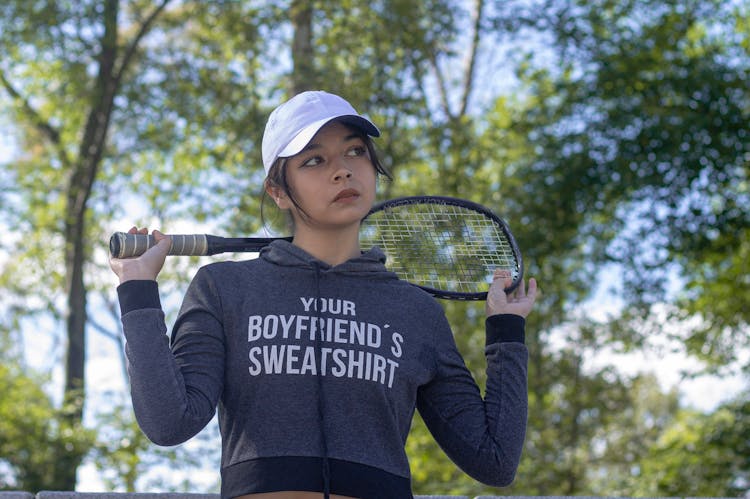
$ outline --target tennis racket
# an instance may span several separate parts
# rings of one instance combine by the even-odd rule
[[[523,258],[507,224],[499,217],[482,205],[462,199],[438,196],[414,196],[388,200],[375,205],[362,222],[360,232],[361,248],[380,247],[386,255],[387,267],[401,278],[423,289],[438,298],[458,300],[484,300],[496,269],[510,270],[512,282],[505,290],[509,293],[515,289],[523,277]],[[210,255],[227,252],[256,252],[277,239],[291,240],[291,237],[279,238],[230,238],[211,235],[190,234],[186,235],[172,235],[171,255]],[[110,251],[113,257],[122,258],[138,256],[156,243],[153,236],[118,232],[111,236]]]

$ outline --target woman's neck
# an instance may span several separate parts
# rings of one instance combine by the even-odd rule
[[[294,234],[293,243],[317,259],[330,265],[335,266],[360,255],[359,236],[359,226],[346,230],[327,231],[318,229],[311,229],[303,225],[297,227]]]

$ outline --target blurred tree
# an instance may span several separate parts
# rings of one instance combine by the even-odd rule
[[[8,166],[2,189],[10,194],[2,206],[8,228],[24,237],[3,242],[5,251],[14,257],[3,262],[2,284],[9,307],[8,321],[31,320],[34,315],[64,321],[66,355],[64,411],[60,414],[71,427],[81,424],[84,409],[86,342],[90,292],[103,286],[97,279],[84,280],[84,269],[94,270],[92,260],[100,246],[89,242],[103,240],[108,221],[114,216],[135,220],[156,216],[165,220],[181,215],[190,203],[193,217],[197,219],[227,210],[208,201],[227,181],[214,174],[209,182],[200,177],[199,170],[228,164],[237,170],[255,137],[257,95],[246,90],[260,51],[254,43],[264,38],[256,35],[253,9],[231,2],[224,5],[182,2],[167,11],[167,2],[108,2],[3,2],[0,20],[0,45],[5,56],[0,63],[0,89],[4,91],[3,105],[13,120],[22,154]],[[80,454],[62,450],[57,458],[59,473],[68,476],[55,482],[55,488],[74,489]],[[149,213],[133,212],[134,200],[145,199],[149,202]],[[218,25],[227,30],[220,43],[207,36]],[[228,146],[234,157],[227,158]]]
[[[128,394],[122,393],[110,393],[105,396],[107,409],[101,412],[97,419],[97,426],[99,437],[90,458],[107,490],[116,490],[128,492],[137,492],[141,490],[166,490],[180,492],[194,492],[199,485],[189,478],[179,479],[180,475],[187,478],[195,474],[195,470],[208,466],[216,466],[213,462],[206,462],[206,455],[210,458],[216,453],[216,447],[218,427],[214,423],[209,430],[203,432],[188,444],[171,447],[159,447],[150,442],[138,427]],[[217,472],[213,485],[200,484],[201,489],[207,492],[219,493],[219,477]],[[168,463],[170,473],[164,474],[164,463]]]
[[[73,459],[79,460],[88,453],[94,443],[96,434],[70,419],[65,413],[77,409],[65,405],[56,409],[51,399],[41,388],[43,381],[22,373],[18,363],[6,361],[0,364],[0,454],[0,490],[23,490],[34,491],[48,489],[64,489],[67,485],[67,472],[59,466],[59,457],[65,453]]]
[[[586,471],[582,474],[586,479],[586,490],[593,495],[635,495],[638,483],[645,482],[639,471],[643,461],[649,458],[651,450],[656,442],[672,424],[680,409],[679,396],[675,388],[664,394],[656,376],[652,374],[642,374],[628,381],[626,397],[619,406],[606,406],[609,424],[600,427],[590,442],[591,453],[586,460]]]
[[[82,245],[82,241],[101,241],[124,221],[170,229],[178,220],[244,234],[261,230],[259,140],[268,110],[292,92],[320,87],[347,97],[385,132],[377,143],[396,180],[381,186],[381,197],[428,192],[467,197],[491,206],[509,220],[524,252],[528,274],[542,279],[543,298],[528,324],[530,413],[528,445],[516,483],[507,491],[517,494],[598,494],[615,480],[623,494],[632,494],[630,475],[674,412],[675,399],[644,379],[623,377],[611,366],[588,367],[587,362],[606,347],[638,349],[647,336],[668,334],[639,320],[664,298],[666,278],[677,272],[688,290],[680,304],[684,313],[703,315],[705,330],[694,330],[690,349],[722,364],[745,346],[746,243],[747,215],[748,116],[746,11],[724,2],[524,0],[457,2],[448,0],[363,2],[149,2],[5,2],[0,8],[0,43],[6,57],[0,60],[0,103],[13,119],[23,154],[1,176],[3,222],[20,238],[4,239],[1,284],[8,307],[1,317],[10,330],[25,320],[47,316],[57,325],[71,314],[93,322],[70,293],[73,280],[89,294],[83,303],[113,310],[106,318],[95,316],[96,328],[118,338],[111,281],[99,278],[99,269],[107,275],[104,245]],[[419,422],[408,440],[416,493],[497,494],[467,478],[440,453]],[[628,266],[622,290],[631,305],[620,322],[593,324],[577,310],[599,285],[601,268],[614,261]],[[470,369],[484,383],[482,304],[445,303],[445,308]],[[101,465],[122,469],[129,489],[147,449],[127,423],[107,420],[123,447],[98,446]],[[192,258],[169,261],[161,287],[164,296],[178,296],[199,263]],[[66,267],[66,248],[86,261],[86,278],[73,266]]]
[[[742,258],[749,213],[736,207],[747,204],[749,106],[747,45],[739,42],[745,39],[747,11],[726,2],[602,2],[506,2],[503,12],[516,14],[515,21],[499,16],[495,22],[522,35],[546,39],[548,50],[521,53],[517,65],[525,105],[509,128],[529,141],[534,153],[520,157],[509,166],[519,187],[515,199],[523,199],[516,219],[529,222],[518,230],[533,272],[542,278],[545,298],[541,313],[532,319],[543,335],[563,332],[554,342],[569,342],[578,349],[579,327],[571,337],[556,325],[569,321],[571,306],[586,299],[598,284],[598,276],[608,261],[624,265],[623,282],[616,290],[628,305],[621,320],[596,328],[599,349],[607,344],[624,349],[641,348],[650,336],[670,336],[664,320],[643,321],[656,305],[676,298],[668,292],[676,274],[689,292],[676,300],[684,312],[667,319],[693,328],[686,342],[687,351],[723,367],[748,348],[747,315],[740,303],[746,301],[747,260]],[[554,370],[540,354],[553,338],[549,337],[531,347],[531,401],[547,395],[558,379],[577,379]],[[550,493],[577,474],[579,484],[565,493],[591,495],[594,485],[571,466],[562,466],[551,475],[539,492]],[[576,453],[588,442],[567,440],[576,427],[567,425],[550,444]],[[704,317],[697,329],[686,322],[686,313]],[[608,455],[631,455],[613,448]],[[680,340],[687,332],[683,327],[675,337]],[[539,474],[528,477],[539,484]]]
[[[666,294],[676,274],[685,286],[679,301],[686,313],[703,315],[705,327],[695,331],[687,343],[691,353],[724,365],[748,344],[746,308],[742,304],[747,293],[746,233],[750,217],[742,207],[749,203],[747,183],[750,152],[750,95],[747,38],[747,7],[730,2],[714,1],[665,2],[654,0],[619,2],[606,0],[591,2],[526,3],[527,23],[544,28],[553,41],[554,70],[547,61],[537,63],[531,55],[520,67],[526,90],[538,99],[538,107],[531,109],[521,125],[527,130],[537,153],[518,169],[528,192],[546,192],[537,199],[547,210],[581,218],[576,237],[586,256],[585,275],[596,271],[596,262],[616,261],[627,267],[621,293],[643,312],[649,305],[671,297]],[[544,228],[549,233],[570,222],[562,219]]]
[[[10,98],[10,107],[16,120],[28,135],[23,137],[41,148],[29,162],[19,162],[20,172],[41,166],[35,161],[49,161],[49,166],[38,168],[51,182],[41,183],[54,190],[37,190],[39,198],[31,200],[30,209],[23,210],[32,223],[36,222],[34,201],[44,203],[52,201],[61,208],[54,213],[45,212],[44,229],[54,228],[57,237],[39,241],[44,249],[56,239],[61,243],[63,268],[60,276],[67,303],[60,314],[65,317],[67,346],[64,393],[64,425],[74,427],[82,423],[85,385],[85,330],[87,318],[87,290],[84,280],[84,265],[88,259],[87,248],[89,200],[105,151],[115,98],[138,45],[165,4],[158,5],[145,17],[136,21],[133,34],[125,47],[119,45],[118,25],[119,3],[110,0],[98,8],[63,10],[55,3],[29,5],[25,2],[9,2],[4,6],[2,46],[9,57],[0,70],[0,83]],[[74,489],[81,454],[62,451],[56,457],[58,474],[68,476],[57,480],[57,487]],[[47,64],[52,57],[58,64]]]
[[[633,494],[642,495],[679,497],[743,497],[750,489],[750,418],[750,402],[745,398],[740,398],[721,405],[710,415],[683,409],[653,444],[647,457],[638,464],[638,472],[634,473],[631,490]]]

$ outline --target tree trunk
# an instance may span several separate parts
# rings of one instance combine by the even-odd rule
[[[98,59],[99,69],[92,98],[92,109],[87,120],[77,162],[73,165],[66,192],[67,209],[64,224],[67,309],[66,323],[68,344],[67,350],[64,395],[64,407],[65,423],[71,431],[81,427],[84,409],[86,344],[85,328],[87,320],[87,292],[84,280],[84,265],[87,260],[86,221],[87,205],[104,151],[117,83],[114,67],[117,55],[117,32],[118,0],[106,0],[103,14],[104,33],[101,40],[101,51]],[[62,451],[56,469],[58,483],[66,490],[75,490],[77,470],[83,456]]]
[[[290,89],[292,95],[308,90],[312,90],[316,80],[313,60],[312,19],[313,9],[310,1],[304,0],[294,0],[290,8],[293,31],[292,57],[293,67]]]
[[[67,307],[68,306],[66,322],[68,342],[64,394],[64,424],[71,430],[81,429],[84,409],[86,352],[87,291],[84,279],[84,267],[88,259],[87,216],[88,203],[104,152],[115,99],[123,74],[136,53],[137,46],[170,0],[162,0],[143,21],[138,31],[125,51],[118,68],[118,30],[119,0],[106,0],[103,7],[102,22],[104,30],[101,39],[101,47],[98,59],[98,72],[91,98],[91,110],[88,116],[79,150],[78,161],[73,163],[66,191],[67,210],[64,225]],[[77,470],[83,456],[61,448],[58,453],[55,481],[62,490],[75,490]]]

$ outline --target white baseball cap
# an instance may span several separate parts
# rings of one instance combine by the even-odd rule
[[[336,120],[355,127],[370,136],[376,137],[381,136],[378,128],[370,121],[357,113],[355,109],[345,100],[339,96],[322,91],[308,91],[298,94],[286,102],[278,106],[270,115],[265,127],[262,143],[262,158],[266,175],[277,158],[292,156],[299,153],[310,141],[320,128],[332,120]]]

